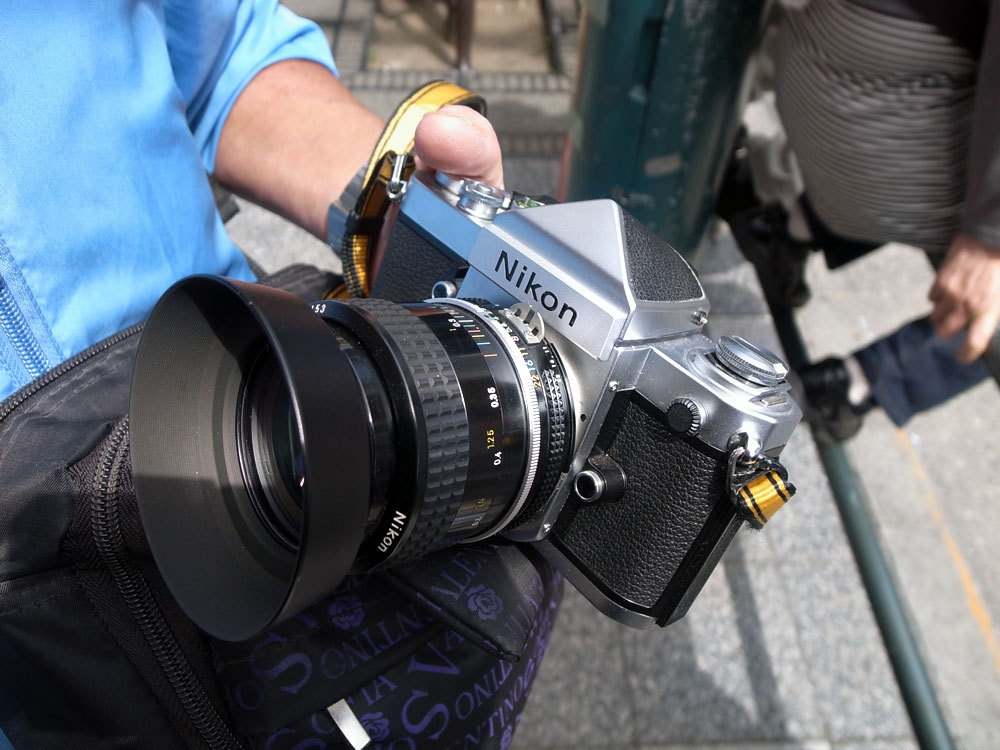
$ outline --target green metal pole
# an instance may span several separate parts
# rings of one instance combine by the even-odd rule
[[[893,576],[880,545],[869,510],[869,501],[842,444],[818,444],[819,453],[865,588],[882,635],[893,670],[917,740],[923,750],[953,750],[954,746],[948,727],[921,655]],[[793,369],[808,362],[806,348],[790,310],[771,309],[783,347]]]
[[[719,185],[739,124],[748,61],[758,42],[769,0],[696,0],[589,0],[584,14],[580,70],[570,128],[570,141],[565,195],[570,200],[611,196],[684,254],[695,251],[711,218]]]

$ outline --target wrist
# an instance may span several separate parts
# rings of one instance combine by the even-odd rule
[[[974,230],[964,229],[958,234],[953,244],[965,248],[996,255],[1000,255],[1000,230],[993,230],[987,227],[979,227]]]
[[[363,190],[367,168],[367,164],[359,168],[359,169],[345,187],[341,195],[330,204],[327,211],[326,241],[333,248],[336,253],[340,254],[350,215],[354,211]]]

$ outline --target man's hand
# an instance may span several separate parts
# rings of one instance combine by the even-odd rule
[[[468,177],[503,188],[503,172],[500,148],[496,134],[486,118],[466,106],[450,105],[424,116],[417,128],[414,145],[418,168],[439,170],[455,176]]]
[[[458,105],[451,105],[424,115],[415,132],[414,149],[418,169],[437,170],[456,176],[474,179],[503,187],[503,171],[500,149],[496,134],[488,120],[473,109]],[[399,204],[393,204],[388,211],[374,256],[369,263],[370,275],[374,278],[384,255],[391,229],[399,210]]]
[[[985,243],[963,232],[957,236],[951,245],[928,296],[934,303],[931,319],[939,336],[949,338],[963,329],[968,329],[965,342],[957,354],[959,361],[972,362],[984,352],[1000,321],[1000,247]]]

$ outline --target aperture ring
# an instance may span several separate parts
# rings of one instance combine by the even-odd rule
[[[519,379],[527,420],[527,441],[528,455],[521,486],[516,496],[512,501],[506,513],[491,527],[478,534],[466,538],[465,543],[475,542],[489,537],[505,528],[518,514],[530,494],[533,487],[541,450],[539,405],[530,373],[515,339],[520,339],[518,333],[491,311],[465,299],[456,298],[445,301],[431,300],[445,306],[460,307],[472,313],[495,332],[499,341],[504,348]]]
[[[390,563],[394,565],[421,558],[436,547],[446,535],[463,498],[469,462],[468,423],[459,381],[446,350],[425,323],[397,304],[380,299],[352,299],[331,308],[348,307],[359,311],[381,342],[375,342],[358,329],[357,321],[344,319],[338,315],[336,319],[355,333],[367,347],[385,377],[387,369],[405,367],[406,394],[390,392],[390,397],[397,406],[409,397],[419,410],[412,428],[423,433],[414,436],[414,444],[397,446],[397,459],[405,452],[417,451],[420,440],[426,440],[423,469],[410,479],[418,489],[423,484],[423,493],[414,493],[416,507],[398,507],[396,501],[408,493],[398,492],[387,504],[383,520],[371,541],[372,549],[361,549],[362,556],[375,555],[376,568]],[[397,513],[417,515],[393,525]],[[406,415],[397,414],[397,428],[401,427]],[[413,491],[414,485],[402,488]]]

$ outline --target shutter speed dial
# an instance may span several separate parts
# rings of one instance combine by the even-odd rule
[[[738,336],[721,336],[716,346],[716,356],[722,366],[734,374],[752,383],[767,387],[777,385],[784,381],[788,373],[788,366],[777,355]]]

